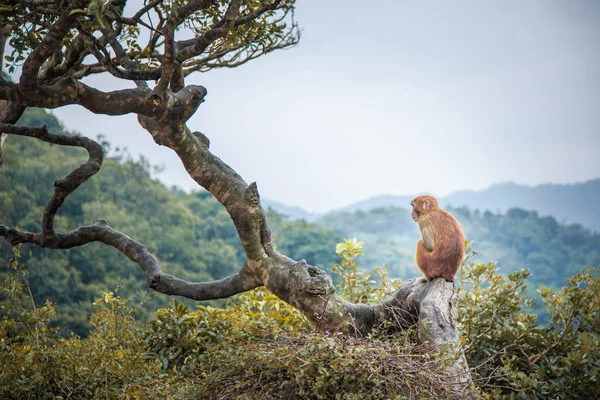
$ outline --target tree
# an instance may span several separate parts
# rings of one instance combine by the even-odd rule
[[[425,284],[407,280],[394,296],[374,306],[347,302],[337,295],[331,279],[325,272],[301,260],[295,261],[279,253],[274,247],[255,183],[248,184],[230,167],[209,151],[210,141],[203,133],[191,131],[185,124],[205,99],[208,90],[201,86],[184,84],[188,74],[223,67],[234,67],[275,50],[294,46],[300,38],[300,31],[294,19],[294,0],[250,1],[235,0],[147,1],[132,13],[124,0],[10,0],[2,7],[0,42],[3,56],[7,38],[13,51],[4,58],[11,74],[23,62],[18,83],[4,79],[0,82],[1,118],[0,130],[3,134],[27,136],[58,145],[83,147],[90,158],[63,179],[54,182],[54,193],[43,211],[40,232],[28,232],[0,224],[0,235],[12,245],[32,243],[45,248],[66,249],[98,241],[115,248],[138,264],[146,275],[148,286],[157,292],[200,300],[223,298],[262,286],[298,309],[321,330],[366,334],[384,321],[398,330],[417,324],[420,338],[429,350],[445,349],[449,374],[459,386],[471,380],[455,331],[455,291],[452,284],[438,278]],[[56,213],[69,195],[101,168],[104,155],[102,147],[89,138],[49,132],[47,128],[20,127],[13,124],[26,107],[55,108],[74,103],[96,114],[113,115],[136,114],[140,125],[151,134],[157,144],[171,148],[182,161],[189,175],[223,205],[231,217],[244,248],[246,261],[234,275],[212,282],[189,282],[163,272],[157,260],[142,243],[114,229],[103,219],[67,232],[57,232],[54,225]],[[107,92],[86,84],[81,79],[96,74],[106,74],[127,83],[133,81],[136,87]],[[177,40],[192,33],[192,39]]]

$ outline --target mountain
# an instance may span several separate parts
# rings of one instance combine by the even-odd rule
[[[546,184],[532,187],[510,183],[496,184],[487,189],[480,191],[459,191],[443,198],[441,203],[456,206],[466,206],[472,209],[489,210],[493,212],[505,212],[511,208],[518,207],[524,209],[537,211],[540,215],[550,215],[563,222],[570,223],[578,223],[587,228],[599,232],[600,230],[600,178],[580,183],[562,185],[556,184]]]
[[[505,213],[512,208],[519,208],[537,212],[542,216],[549,215],[564,223],[577,223],[590,230],[600,232],[600,178],[584,182],[572,184],[547,184],[535,186],[529,186],[512,183],[501,183],[493,185],[486,189],[478,191],[468,190],[458,191],[439,199],[442,206],[460,207],[465,206],[473,210],[490,211],[496,213]],[[398,207],[410,209],[410,203],[414,196],[381,195],[354,203],[340,209],[331,211],[331,213],[365,211],[383,207]],[[322,216],[306,211],[299,207],[290,207],[283,204],[267,200],[266,203],[279,213],[286,215],[293,219],[305,219],[309,221],[314,221]]]
[[[313,213],[302,208],[297,206],[290,206],[276,201],[265,199],[261,199],[262,206],[266,209],[270,208],[283,216],[287,217],[293,220],[298,219],[303,219],[310,222],[314,221],[319,218],[322,214]]]
[[[331,212],[343,211],[348,212],[353,212],[359,210],[367,211],[375,208],[388,207],[390,206],[404,208],[410,208],[410,204],[415,196],[410,195],[408,196],[382,195],[369,198],[349,205],[339,210],[335,210]]]

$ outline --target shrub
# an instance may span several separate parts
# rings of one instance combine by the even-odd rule
[[[119,296],[118,290],[103,294],[94,304],[89,337],[84,339],[50,327],[55,308],[50,302],[36,307],[28,290],[27,271],[19,266],[18,247],[0,289],[0,399],[39,398],[108,399],[161,398],[186,399],[272,399],[287,398],[310,399],[451,398],[459,396],[443,381],[443,367],[433,355],[422,352],[411,331],[387,335],[385,330],[373,332],[369,337],[357,338],[315,331],[298,311],[262,288],[232,298],[225,309],[199,305],[194,311],[174,300],[172,307],[157,310],[155,321],[143,326],[135,321],[136,304]],[[458,317],[465,353],[473,374],[476,394],[482,397],[523,399],[538,398],[600,398],[600,270],[589,268],[571,278],[561,290],[539,289],[551,321],[542,326],[530,311],[533,303],[525,297],[527,273],[526,269],[506,276],[499,275],[494,263],[473,264],[468,257],[463,270],[458,296]],[[342,263],[336,267],[341,277],[343,295],[365,302],[371,302],[396,288],[398,281],[389,281],[382,269],[380,289],[373,288],[370,278],[357,270],[356,258],[360,255],[360,242],[348,241],[338,248]]]
[[[93,328],[88,338],[82,339],[75,335],[59,336],[57,328],[48,327],[55,311],[53,305],[49,302],[37,308],[29,296],[27,285],[27,271],[19,267],[19,252],[15,248],[15,258],[9,265],[11,272],[0,287],[0,399],[16,399],[33,398],[37,399],[64,398],[78,399],[107,398],[138,398],[145,395],[163,397],[157,393],[168,393],[168,380],[161,379],[164,373],[159,364],[150,354],[142,333],[144,329],[137,326],[134,319],[134,308],[124,299],[113,293],[106,293],[94,303],[95,311],[91,318]]]
[[[544,398],[558,398],[581,399],[600,398],[600,270],[590,267],[566,281],[568,285],[557,291],[543,287],[539,290],[543,300],[543,304],[551,317],[548,326],[539,325],[536,315],[529,312],[535,304],[525,297],[525,281],[529,274],[527,270],[512,273],[505,277],[498,274],[494,263],[478,264],[467,262],[462,275],[458,302],[459,312],[459,321],[463,334],[464,348],[476,385],[493,397],[507,397],[519,399]]]

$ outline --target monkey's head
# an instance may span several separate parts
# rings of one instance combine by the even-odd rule
[[[426,214],[432,210],[439,208],[437,200],[432,196],[424,195],[426,196],[419,196],[414,199],[411,203],[412,207],[413,207],[411,215],[413,220],[417,222],[420,216]]]

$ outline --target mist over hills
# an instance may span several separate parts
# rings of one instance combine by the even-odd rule
[[[460,207],[465,206],[471,209],[483,211],[488,210],[495,213],[505,213],[512,208],[519,208],[537,212],[542,216],[549,215],[564,223],[577,223],[588,229],[598,232],[600,228],[600,177],[586,182],[571,184],[547,184],[535,186],[527,186],[509,182],[495,184],[486,189],[478,191],[470,190],[458,191],[439,199],[442,206]],[[330,212],[353,212],[358,210],[367,211],[375,208],[386,207],[393,207],[410,208],[410,202],[415,196],[382,195],[363,200]],[[314,221],[323,215],[309,212],[299,207],[292,207],[276,202],[266,200],[264,204],[293,219],[305,219],[309,221]]]
[[[510,183],[495,184],[483,191],[459,191],[443,198],[443,203],[455,206],[466,206],[472,209],[489,210],[493,212],[505,212],[514,207],[536,211],[541,215],[552,215],[561,222],[572,223],[578,223],[587,228],[596,231],[600,231],[600,177],[586,182],[562,185],[558,184],[546,184],[532,187]]]
[[[279,213],[288,217],[293,220],[298,219],[303,219],[307,221],[312,222],[319,218],[323,214],[317,213],[313,213],[302,208],[298,206],[290,206],[280,202],[272,200],[266,199],[261,199],[261,204],[265,209],[270,208]]]

